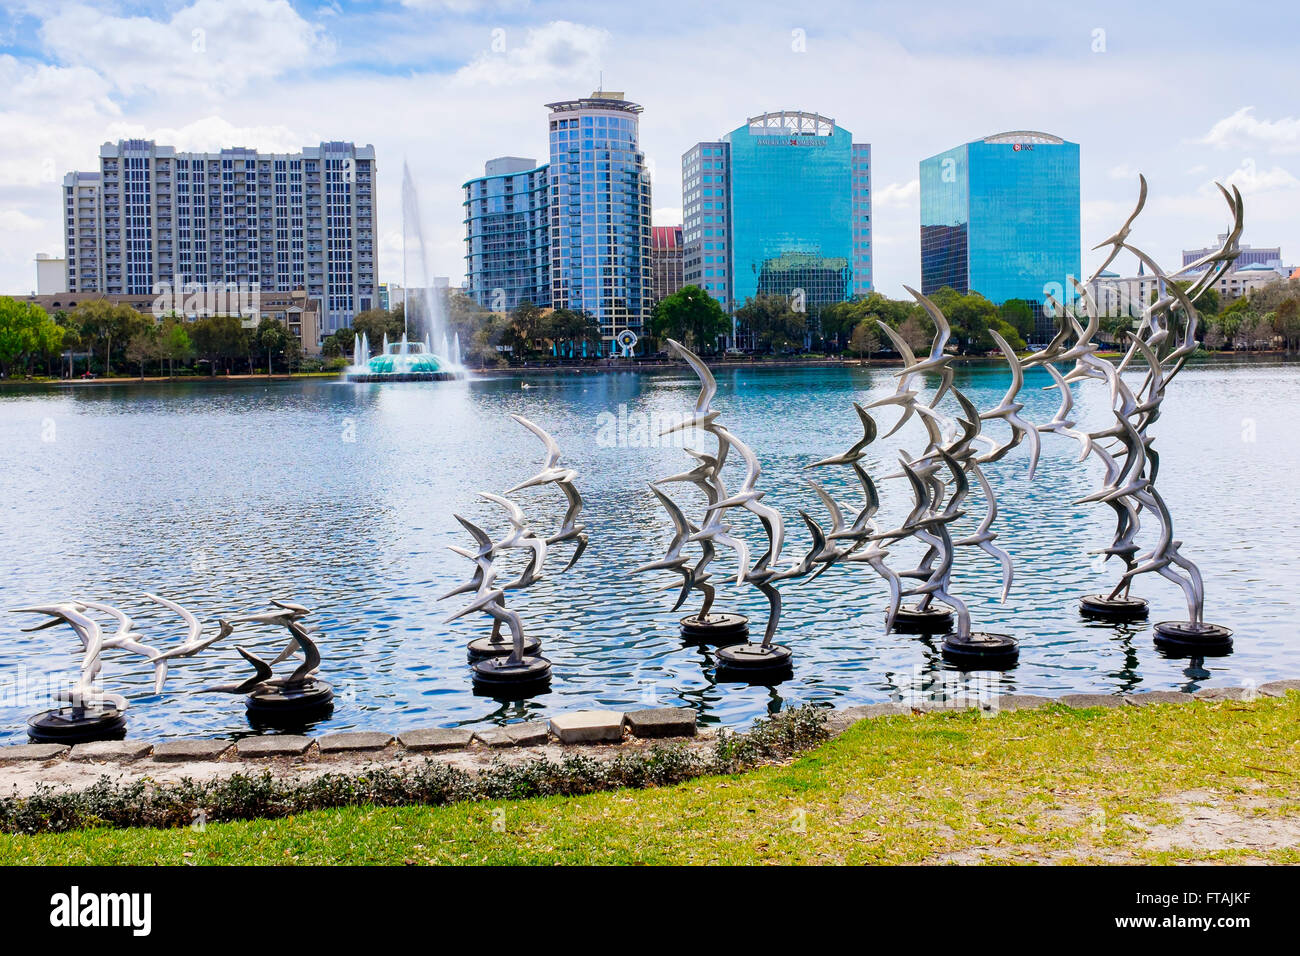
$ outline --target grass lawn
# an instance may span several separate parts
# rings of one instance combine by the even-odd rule
[[[329,809],[284,819],[212,824],[204,830],[92,830],[63,834],[0,837],[0,864],[659,863],[1183,862],[1188,861],[1300,863],[1300,693],[1279,699],[1081,710],[1056,707],[983,717],[973,711],[869,719],[787,766],[770,766],[739,776],[705,778],[664,789],[427,807]]]

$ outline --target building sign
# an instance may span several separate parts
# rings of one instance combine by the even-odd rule
[[[1013,151],[1032,150],[1034,145],[1028,143],[1014,143],[1013,146]]]

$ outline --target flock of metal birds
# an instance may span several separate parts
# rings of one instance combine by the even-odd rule
[[[319,629],[306,627],[299,622],[311,612],[300,604],[272,600],[275,610],[219,621],[215,632],[205,637],[202,623],[182,605],[148,592],[143,597],[178,614],[186,625],[187,635],[182,643],[166,651],[145,643],[132,618],[118,608],[104,603],[80,600],[11,609],[15,612],[47,615],[51,620],[23,631],[32,632],[67,623],[79,637],[83,651],[78,678],[72,685],[54,690],[55,707],[66,708],[75,716],[125,713],[128,703],[124,696],[104,691],[99,680],[104,651],[120,650],[144,659],[155,669],[154,694],[162,694],[171,661],[194,656],[233,633],[235,624],[252,623],[284,626],[290,633],[290,639],[278,657],[268,663],[241,646],[236,650],[254,669],[254,675],[240,682],[204,688],[198,692],[250,694],[266,688],[298,686],[313,679],[322,660],[311,634]],[[300,653],[304,659],[289,676],[276,678],[273,673],[274,666]],[[109,617],[117,624],[115,630],[107,636],[95,613]]]
[[[823,574],[837,563],[866,563],[887,582],[890,595],[885,629],[892,630],[905,598],[916,598],[908,613],[925,613],[937,601],[957,612],[954,638],[959,645],[1003,636],[972,634],[969,606],[950,589],[957,550],[974,546],[1001,564],[1001,600],[1006,601],[1014,578],[1012,557],[996,544],[997,499],[983,469],[1025,444],[1029,453],[1028,479],[1035,475],[1045,432],[1079,441],[1082,461],[1093,455],[1105,466],[1105,486],[1080,500],[1106,502],[1118,515],[1114,541],[1100,553],[1122,558],[1126,570],[1107,600],[1126,599],[1134,578],[1155,571],[1182,586],[1188,601],[1188,630],[1203,628],[1204,591],[1200,573],[1174,540],[1171,514],[1155,486],[1159,462],[1148,429],[1158,418],[1167,387],[1195,349],[1198,315],[1193,304],[1235,261],[1242,227],[1241,193],[1220,188],[1232,211],[1233,225],[1219,249],[1173,273],[1165,273],[1152,258],[1127,240],[1147,197],[1147,183],[1142,176],[1138,204],[1119,231],[1094,248],[1110,247],[1110,255],[1087,282],[1073,281],[1077,301],[1067,304],[1048,297],[1059,328],[1045,349],[1021,359],[996,329],[989,332],[1012,372],[1010,386],[998,406],[981,412],[954,383],[949,324],[943,313],[927,296],[907,288],[932,319],[936,331],[929,354],[921,360],[893,328],[879,323],[904,363],[895,392],[865,407],[854,403],[864,435],[845,452],[805,466],[810,469],[839,465],[852,468],[863,490],[863,504],[849,517],[822,485],[808,481],[829,515],[829,530],[800,510],[813,543],[802,559],[783,567],[779,564],[786,533],[781,513],[761,500],[759,460],[751,448],[718,422],[716,381],[703,361],[677,341],[669,349],[688,363],[703,383],[693,413],[665,432],[698,428],[717,439],[716,454],[685,449],[697,463],[691,470],[653,482],[650,488],[672,521],[673,533],[665,558],[641,566],[640,571],[668,570],[682,578],[674,611],[697,589],[704,596],[698,618],[707,618],[717,595],[708,570],[719,545],[735,551],[739,567],[736,583],[753,585],[769,600],[769,614],[762,646],[772,646],[781,613],[780,582]],[[1122,336],[1128,348],[1118,365],[1097,354],[1100,313],[1088,288],[1124,249],[1136,256],[1157,281],[1157,300],[1144,307],[1137,329]],[[908,479],[914,506],[898,527],[881,531],[873,521],[881,502],[876,486],[860,462],[878,433],[869,409],[894,405],[903,413],[884,437],[888,437],[917,415],[930,441],[918,455],[899,454],[900,472],[886,477]],[[1070,385],[1090,378],[1108,384],[1116,423],[1095,432],[1078,431],[1069,416],[1075,400]],[[1041,365],[1061,392],[1061,404],[1050,422],[1038,426],[1021,417],[1025,371]],[[754,513],[767,535],[767,549],[751,564],[749,547],[724,519],[733,507]],[[703,519],[695,524],[661,486],[676,482],[690,482],[705,494]],[[917,567],[896,573],[886,563],[890,546],[911,537],[927,546]],[[972,533],[954,539],[950,526],[966,514],[965,505],[973,486],[978,486],[986,510]],[[1143,510],[1154,514],[1160,527],[1154,548],[1139,558],[1136,539]],[[747,465],[740,490],[729,494],[721,470],[733,448]],[[1140,357],[1148,370],[1135,390],[1123,378]],[[985,422],[1005,421],[1010,434],[1000,441],[983,432]],[[928,401],[922,401],[926,375],[940,378]],[[958,408],[949,413],[941,403],[949,395]],[[687,554],[690,543],[700,546],[698,559]],[[1184,276],[1192,277],[1186,290],[1176,282]],[[1064,375],[1055,365],[1072,362]]]
[[[510,533],[495,541],[479,526],[457,513],[454,518],[473,536],[477,547],[473,550],[453,546],[450,550],[475,563],[471,580],[440,596],[439,600],[466,593],[473,594],[470,603],[445,619],[447,624],[474,611],[486,613],[494,620],[490,644],[501,644],[500,652],[507,650],[500,630],[504,623],[511,631],[508,655],[504,655],[509,665],[522,665],[530,650],[540,646],[535,640],[530,648],[519,613],[506,606],[506,593],[525,589],[542,578],[548,548],[569,541],[576,542],[573,553],[563,571],[569,571],[586,550],[588,539],[584,525],[577,521],[585,503],[575,483],[577,471],[560,466],[561,449],[544,429],[519,414],[510,417],[536,435],[546,447],[546,459],[537,474],[507,490],[504,495],[512,495],[529,488],[555,484],[565,496],[567,507],[559,529],[551,536],[541,537],[529,527],[527,517],[517,503],[502,495],[480,492],[480,497],[504,508],[511,527]],[[530,553],[523,571],[511,581],[500,583],[497,562],[505,552],[524,548]],[[482,656],[488,656],[495,651],[489,647]]]

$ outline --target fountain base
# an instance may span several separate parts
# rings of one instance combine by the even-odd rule
[[[1084,596],[1079,602],[1080,613],[1087,618],[1117,622],[1144,621],[1148,616],[1148,602],[1143,598],[1124,597],[1114,598],[1101,594]]]
[[[495,657],[486,659],[474,664],[472,678],[475,694],[508,700],[516,700],[532,696],[549,688],[552,672],[551,661],[539,656],[526,656],[516,662],[508,657]]]
[[[510,639],[493,640],[490,636],[476,639],[468,643],[467,652],[470,663],[476,663],[485,659],[503,657],[510,655],[514,652],[514,642]],[[541,641],[536,637],[525,635],[523,643],[523,657],[537,657],[541,650]]]
[[[1232,630],[1219,625],[1179,621],[1175,622],[1167,621],[1158,623],[1154,626],[1154,643],[1163,652],[1170,657],[1207,656],[1223,656],[1231,653],[1233,648]]]
[[[299,726],[327,718],[333,711],[334,693],[331,684],[315,678],[309,680],[290,684],[276,684],[261,688],[246,698],[246,706],[249,719],[254,725],[275,728]]]
[[[982,632],[973,632],[965,637],[953,632],[945,635],[941,647],[942,658],[964,670],[997,670],[1014,666],[1018,661],[1018,642],[1008,635]]]
[[[443,372],[429,372],[375,373],[366,372],[358,373],[348,372],[346,376],[346,381],[359,383],[380,382],[442,381],[459,379],[464,377],[463,373]]]
[[[951,630],[953,623],[952,611],[943,607],[931,607],[923,610],[915,605],[902,605],[894,617],[893,630],[898,633],[917,634],[934,634],[943,633]]]
[[[40,713],[29,718],[27,722],[29,739],[36,743],[76,744],[102,740],[119,740],[125,738],[126,728],[125,713],[112,707],[101,710],[82,709],[79,713],[69,706]]]
[[[721,681],[766,684],[778,683],[792,676],[792,653],[788,647],[781,645],[767,645],[752,643],[744,643],[738,645],[720,648],[717,653],[717,678]]]
[[[682,618],[680,622],[681,635],[683,639],[692,643],[722,646],[740,643],[748,639],[748,618],[740,614],[728,613],[719,613],[705,616],[693,615]]]

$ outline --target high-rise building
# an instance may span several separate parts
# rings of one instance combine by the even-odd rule
[[[644,155],[639,146],[639,116],[643,107],[627,100],[622,92],[598,91],[585,98],[549,103],[549,191],[551,303],[553,307],[587,311],[601,327],[602,354],[615,348],[612,340],[626,328],[640,335],[651,308],[650,248],[651,186]]]
[[[677,291],[683,286],[684,267],[682,234],[683,230],[681,226],[651,226],[651,271],[652,303],[656,303]]]
[[[552,295],[548,166],[529,158],[503,157],[486,162],[484,176],[464,182],[465,261],[466,291],[480,306],[496,312],[506,312],[525,302],[544,307],[550,306]]]
[[[1258,248],[1242,243],[1238,256],[1233,263],[1234,270],[1253,265],[1261,265],[1276,269],[1282,269],[1281,247],[1266,247]],[[1182,251],[1182,263],[1185,267],[1219,250],[1227,238],[1227,234],[1219,234],[1215,246],[1199,249]]]
[[[146,295],[158,284],[244,284],[268,292],[303,290],[322,304],[321,335],[349,325],[356,314],[376,304],[375,157],[373,147],[328,141],[292,154],[265,153],[234,147],[215,153],[186,153],[146,140],[126,140],[101,146],[99,174],[71,173],[64,180],[65,204],[88,209],[94,176],[98,178],[99,206],[91,234],[100,253],[94,268],[95,290],[111,294]],[[76,234],[68,230],[69,291],[86,291],[87,260],[72,253],[90,249],[78,218]]]
[[[1042,310],[1046,291],[1059,297],[1071,289],[1070,277],[1081,277],[1079,146],[1044,132],[1012,131],[970,142],[923,160],[920,164],[920,188],[922,293],[929,294],[947,285],[962,293],[974,291],[999,304],[1013,298],[1027,300],[1036,314],[1035,339],[1051,334],[1052,321]]]
[[[101,190],[101,175],[97,172],[71,172],[64,177],[63,186],[65,255],[67,272],[66,289],[71,292],[103,292],[103,242]]]
[[[758,115],[716,141],[697,143],[682,156],[683,196],[684,282],[703,286],[731,313],[753,296],[770,294],[797,297],[808,310],[868,293],[872,289],[870,145],[853,142],[852,134],[821,114],[798,111],[780,111]]]

